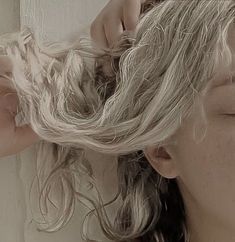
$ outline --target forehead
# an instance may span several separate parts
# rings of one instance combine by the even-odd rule
[[[235,38],[235,23],[232,22],[230,25],[229,29],[228,30],[228,38],[227,40],[230,47],[234,52],[235,48],[235,40],[234,42]]]

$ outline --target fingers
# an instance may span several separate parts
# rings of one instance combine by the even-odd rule
[[[105,7],[92,23],[91,25],[90,32],[91,37],[94,39],[97,45],[105,48],[110,47],[114,47],[115,42],[117,42],[122,34],[124,30],[134,30],[138,22],[141,10],[141,4],[147,0],[114,0],[109,2]]]
[[[125,6],[123,9],[123,18],[125,30],[134,30],[138,22],[141,9],[141,1],[133,0],[126,0],[125,5]]]
[[[98,46],[105,47],[107,48],[108,46],[108,42],[106,38],[105,32],[103,24],[102,25],[99,21],[95,20],[94,21],[91,25],[90,30],[90,34],[92,38],[96,43]]]
[[[96,43],[102,47],[106,47],[104,48],[110,47],[116,42],[121,35],[123,31],[123,26],[121,21],[120,18],[116,17],[118,18],[111,17],[113,18],[109,18],[108,21],[98,22],[92,24],[90,30],[91,37],[95,40]]]
[[[120,37],[123,32],[123,27],[122,23],[118,17],[116,18],[110,18],[104,25],[104,29],[106,37],[109,47],[113,46],[115,43]]]

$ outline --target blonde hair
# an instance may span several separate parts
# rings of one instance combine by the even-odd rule
[[[229,65],[231,61],[231,53],[226,41],[229,26],[234,21],[235,11],[235,2],[231,0],[226,1],[216,0],[181,0],[167,1],[147,1],[142,7],[142,14],[134,37],[129,37],[128,32],[124,32],[117,46],[112,49],[101,49],[82,43],[80,39],[73,43],[54,43],[47,46],[40,45],[28,28],[8,39],[1,37],[1,51],[10,57],[13,63],[13,82],[20,99],[20,112],[24,121],[30,123],[35,132],[45,141],[39,142],[37,160],[39,181],[41,190],[40,203],[43,212],[47,214],[47,200],[54,183],[60,184],[63,196],[59,205],[57,217],[42,231],[56,231],[69,221],[73,213],[76,196],[86,198],[86,196],[75,189],[75,176],[85,174],[92,178],[92,169],[83,152],[87,148],[101,153],[115,155],[118,159],[118,193],[111,203],[121,196],[122,202],[112,225],[105,211],[105,204],[99,201],[86,200],[93,205],[103,231],[107,238],[116,241],[152,241],[157,242],[186,241],[188,236],[183,201],[175,179],[166,179],[156,172],[148,162],[143,153],[145,147],[153,144],[159,146],[167,143],[180,126],[182,121],[192,110],[194,100],[205,88],[209,81],[213,79],[216,66],[223,57]],[[101,62],[112,62],[113,75],[108,75],[103,71]],[[92,67],[86,63],[86,59],[95,61]]]

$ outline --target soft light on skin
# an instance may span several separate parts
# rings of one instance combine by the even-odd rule
[[[205,109],[208,124],[206,135],[202,141],[198,144],[193,138],[193,124],[200,118],[198,114],[199,110],[197,107],[190,117],[185,119],[175,135],[177,138],[177,146],[162,146],[158,153],[155,146],[145,148],[145,155],[150,163],[158,173],[167,178],[176,178],[178,184],[185,204],[187,219],[190,235],[190,242],[228,242],[235,241],[235,84],[232,79],[227,78],[228,72],[221,63],[218,67],[216,77],[202,101]],[[235,29],[233,25],[229,31],[228,42],[233,54],[232,72],[235,70]]]

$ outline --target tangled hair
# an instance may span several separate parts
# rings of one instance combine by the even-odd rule
[[[180,126],[182,121],[192,110],[194,100],[205,88],[209,81],[213,79],[216,68],[222,57],[227,64],[231,64],[231,53],[227,44],[228,29],[235,17],[235,2],[231,0],[226,1],[216,0],[199,0],[155,1],[151,0],[142,5],[142,13],[134,37],[125,31],[115,48],[103,49],[91,45],[79,39],[73,43],[60,43],[40,44],[29,29],[25,28],[18,33],[1,37],[1,53],[9,56],[13,64],[12,81],[17,91],[20,101],[19,110],[22,122],[30,123],[35,132],[44,139],[37,144],[37,163],[40,192],[40,207],[48,226],[39,229],[50,232],[58,230],[70,220],[74,210],[75,199],[85,198],[94,208],[91,212],[96,214],[103,232],[108,239],[115,241],[186,242],[188,238],[186,219],[183,200],[177,184],[177,180],[164,178],[153,169],[144,155],[143,150],[148,145],[160,146],[167,143]],[[76,188],[77,180],[84,175],[90,178],[90,183],[95,186],[91,165],[85,156],[86,148],[105,154],[116,155],[118,164],[118,192],[113,200],[105,204],[100,197],[97,201],[88,198]],[[47,220],[49,195],[54,190],[61,191],[61,200],[58,204],[58,212],[53,220]],[[112,224],[104,208],[121,196],[122,201]],[[111,63],[112,72],[108,74],[103,69],[104,63]]]

